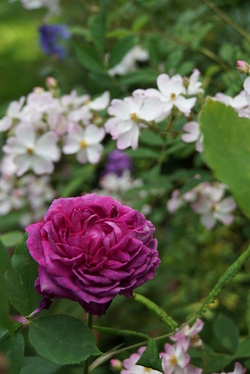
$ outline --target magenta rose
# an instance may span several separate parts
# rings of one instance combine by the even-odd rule
[[[129,297],[133,296],[133,289],[141,285],[154,277],[154,273],[160,262],[157,249],[157,240],[153,238],[154,226],[139,212],[109,197],[95,194],[89,194],[81,197],[71,198],[61,198],[54,200],[42,222],[31,224],[25,229],[28,233],[27,245],[32,256],[39,265],[38,271],[39,275],[35,283],[35,287],[37,292],[50,298],[67,298],[80,303],[87,313],[103,315],[115,296],[119,294]]]

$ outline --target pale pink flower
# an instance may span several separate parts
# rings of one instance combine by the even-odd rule
[[[17,167],[17,176],[23,175],[27,170],[32,169],[35,174],[41,174],[52,173],[54,169],[53,161],[55,162],[60,159],[60,151],[57,145],[57,136],[52,132],[45,133],[38,138],[32,126],[21,124],[15,128],[15,136],[7,139],[7,143],[3,146],[3,151],[8,154],[13,156],[13,160]]]
[[[217,93],[214,98],[217,101],[219,101],[223,103],[228,106],[230,106],[236,110],[238,112],[239,112],[244,108],[248,106],[248,104],[247,95],[245,91],[241,91],[239,94],[234,97],[221,93]]]
[[[99,162],[103,148],[103,147],[100,143],[103,139],[105,135],[104,129],[91,124],[86,127],[85,129],[80,126],[76,124],[71,124],[69,130],[65,145],[63,147],[63,153],[68,154],[77,154],[76,158],[80,163],[84,163],[89,162],[94,164]]]
[[[204,326],[204,322],[201,319],[197,318],[194,324],[193,324],[191,328],[189,325],[185,325],[183,328],[173,335],[170,336],[170,339],[174,341],[179,341],[183,339],[187,340],[189,343],[189,347],[193,346],[197,347],[202,345],[202,341],[198,335],[202,330]]]
[[[196,142],[196,143],[195,147],[196,151],[201,152],[203,151],[203,136],[200,130],[200,127],[198,123],[194,121],[193,121],[186,123],[183,128],[183,129],[186,133],[182,135],[182,140],[187,143],[191,143]]]
[[[130,50],[127,53],[119,63],[110,69],[108,71],[109,75],[112,76],[119,75],[123,75],[129,72],[131,72],[137,69],[136,61],[145,61],[149,59],[149,55],[148,51],[144,50],[140,45],[136,45],[138,46],[135,46]]]
[[[136,363],[139,359],[144,351],[145,351],[146,347],[141,347],[138,351],[138,353],[136,353],[132,354],[129,358],[124,360],[123,362],[123,366],[124,368],[121,372],[121,374],[160,374],[160,372],[149,368],[138,365],[136,365]]]
[[[15,101],[11,102],[7,110],[7,112],[4,118],[0,120],[0,132],[9,130],[12,126],[13,124],[13,120],[19,119],[20,113],[22,109],[23,105],[25,101],[25,97],[22,97],[18,100],[20,101]]]
[[[182,340],[172,345],[168,344],[168,343],[164,345],[164,348],[165,352],[160,353],[160,357],[162,358],[162,365],[164,372],[164,373],[171,374],[186,374],[186,369],[190,360],[190,358],[186,351],[188,347],[188,342],[183,340]]]
[[[246,94],[246,98],[249,106],[250,104],[250,77],[247,77],[244,82],[243,86]]]
[[[200,76],[200,72],[198,69],[194,69],[193,72],[189,78],[189,83],[187,89],[187,94],[190,95],[196,95],[196,94],[204,92],[204,91],[201,87],[202,83],[198,81]]]
[[[121,176],[119,176],[115,173],[107,173],[107,174],[100,178],[100,183],[99,181],[100,186],[102,189],[102,193],[109,195],[113,197],[117,197],[121,194],[135,187],[141,187],[143,184],[143,180],[139,179],[134,180],[131,176],[131,174],[129,170],[124,170]]]
[[[182,206],[184,205],[183,199],[181,198],[179,194],[179,190],[174,190],[172,193],[171,197],[167,202],[167,208],[170,213],[174,213],[177,210]]]
[[[221,374],[245,374],[247,370],[247,368],[243,368],[243,366],[238,362],[235,363],[234,371],[232,372],[227,372],[229,373],[223,372],[219,373]],[[211,373],[214,374],[219,374],[217,373]]]
[[[15,179],[10,179],[0,178],[0,216],[5,215],[12,211],[13,210],[19,209],[24,206],[25,202],[25,191],[23,188],[15,186]]]
[[[111,105],[108,109],[108,113],[115,117],[108,120],[105,124],[106,131],[111,134],[112,138],[113,139],[117,140],[117,149],[125,149],[131,146],[135,150],[138,146],[138,141],[141,127],[147,127],[146,122],[150,122],[157,118],[162,112],[162,106],[161,101],[157,98],[147,98],[140,92],[134,92],[132,97],[128,97],[123,100],[116,99],[112,100]]]

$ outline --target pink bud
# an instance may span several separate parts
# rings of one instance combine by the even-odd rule
[[[236,64],[237,65],[236,67],[238,71],[242,74],[248,74],[250,71],[250,67],[248,63],[242,60],[238,60]]]
[[[46,80],[46,84],[49,89],[54,88],[56,88],[58,84],[57,83],[56,79],[52,77],[47,77]]]
[[[120,360],[116,359],[111,359],[110,362],[111,368],[115,371],[120,371],[122,368],[122,362]]]

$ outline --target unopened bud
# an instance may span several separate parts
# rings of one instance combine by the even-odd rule
[[[189,78],[185,76],[183,78],[183,84],[186,89],[188,88],[189,84]]]
[[[58,84],[56,79],[52,77],[47,77],[46,80],[46,87],[47,85],[48,89],[52,89],[57,88]]]
[[[120,360],[116,359],[111,359],[110,362],[111,368],[115,371],[121,371],[122,367],[122,362]]]
[[[238,60],[236,64],[237,65],[236,67],[239,72],[239,73],[244,74],[249,74],[250,72],[250,67],[248,63],[242,60]]]

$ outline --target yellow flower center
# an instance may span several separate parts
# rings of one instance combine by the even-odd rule
[[[82,140],[80,143],[80,147],[82,148],[86,148],[87,146],[87,144],[85,140]]]
[[[28,147],[27,149],[27,153],[31,155],[32,155],[34,151],[32,147]]]
[[[173,355],[170,356],[170,361],[171,365],[175,366],[177,363],[177,358]]]
[[[138,120],[138,117],[136,113],[132,113],[130,116],[131,120],[136,121]]]
[[[147,373],[145,372],[150,372],[152,370],[150,368],[146,367],[144,367],[144,372]]]
[[[176,94],[174,93],[172,93],[170,97],[172,99],[170,100],[175,100],[176,98]]]

